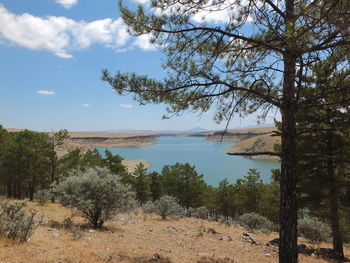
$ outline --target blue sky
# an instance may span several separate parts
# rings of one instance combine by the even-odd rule
[[[208,129],[222,129],[226,123],[218,125],[213,121],[211,112],[202,115],[187,113],[169,120],[162,120],[162,116],[165,112],[165,105],[152,105],[140,106],[129,96],[118,96],[107,84],[100,80],[102,68],[111,71],[133,72],[157,78],[164,76],[161,66],[162,53],[155,47],[149,44],[146,38],[132,38],[127,34],[125,25],[120,17],[116,0],[93,1],[82,0],[0,0],[0,123],[7,128],[25,128],[44,131],[66,128],[73,131],[99,131],[115,129],[185,130],[198,126]],[[230,127],[244,127],[256,124],[256,116],[251,116],[244,119],[234,118]],[[213,19],[225,17],[214,15]],[[144,3],[148,0],[137,0]],[[136,3],[129,1],[131,6]]]

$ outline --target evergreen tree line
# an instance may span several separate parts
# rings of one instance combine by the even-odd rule
[[[230,184],[227,179],[220,182],[218,187],[209,186],[203,179],[203,175],[198,173],[195,168],[188,163],[177,163],[173,165],[165,165],[161,172],[148,172],[142,163],[138,164],[133,173],[129,173],[127,169],[122,163],[123,159],[120,155],[113,155],[108,149],[102,156],[97,149],[83,151],[76,149],[72,150],[65,154],[59,156],[58,149],[68,137],[68,132],[64,130],[51,134],[25,130],[17,132],[9,132],[0,125],[0,174],[1,194],[11,198],[21,199],[26,198],[33,200],[37,191],[51,189],[52,185],[58,183],[76,170],[85,171],[89,168],[102,167],[107,167],[112,173],[120,176],[123,183],[131,186],[140,204],[150,201],[155,201],[164,195],[174,196],[182,207],[187,209],[205,206],[212,216],[231,218],[244,213],[255,212],[265,216],[275,223],[278,219],[279,188],[275,180],[268,184],[263,183],[259,172],[255,169],[249,169],[248,174],[234,184]]]
[[[253,212],[262,215],[278,225],[279,219],[279,209],[280,193],[279,182],[280,170],[272,170],[271,182],[264,183],[259,172],[255,169],[249,169],[246,175],[232,184],[226,179],[221,181],[217,187],[209,186],[203,179],[203,175],[198,173],[195,168],[188,163],[181,164],[165,165],[161,172],[148,171],[141,162],[131,174],[122,163],[123,159],[120,155],[113,155],[108,149],[102,156],[97,149],[84,151],[77,149],[72,150],[64,155],[59,156],[58,149],[68,137],[68,132],[64,130],[51,134],[29,131],[9,132],[0,126],[0,187],[1,194],[11,198],[21,199],[26,198],[33,200],[37,191],[51,189],[52,185],[58,183],[76,170],[85,171],[89,168],[106,167],[114,174],[120,176],[123,184],[130,185],[141,205],[149,201],[156,201],[162,196],[167,195],[175,197],[181,206],[186,209],[206,206],[211,217],[218,219],[223,217],[227,219],[234,218],[240,215]],[[299,178],[298,188],[299,210],[299,217],[317,217],[330,224],[335,245],[342,245],[343,240],[349,240],[350,210],[350,189],[348,160],[350,140],[349,134],[345,133],[347,112],[316,111],[316,112],[307,111],[299,116],[299,131],[304,126],[312,127],[316,130],[320,126],[329,128],[323,133],[309,133],[301,134],[298,143],[298,150],[302,156],[297,167]],[[315,114],[319,114],[319,119],[314,118]]]

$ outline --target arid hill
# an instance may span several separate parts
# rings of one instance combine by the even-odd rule
[[[265,234],[259,231],[249,234],[257,244],[252,244],[243,234],[249,231],[239,226],[229,227],[217,222],[190,218],[162,220],[159,216],[146,216],[142,212],[119,215],[102,230],[94,230],[85,225],[83,219],[77,216],[73,218],[73,231],[61,226],[64,219],[70,216],[71,212],[58,204],[47,204],[43,207],[31,202],[28,206],[37,210],[44,216],[42,225],[38,228],[28,243],[18,245],[0,238],[0,262],[5,263],[102,263],[212,263],[271,263],[278,262],[277,246],[266,244],[277,237],[277,233]],[[300,254],[300,263],[324,263],[329,262],[317,256]],[[298,243],[303,243],[310,247],[312,246],[301,238]],[[321,244],[321,247],[331,248],[331,244]],[[349,256],[350,250],[346,247],[345,252]]]
[[[274,150],[274,145],[276,144],[280,144],[281,140],[279,136],[272,136],[271,137],[272,133],[268,133],[270,134],[259,135],[243,140],[232,146],[226,148],[227,151],[236,153],[239,152],[264,152],[268,151],[273,152]],[[257,155],[259,156],[250,157],[256,159],[261,159],[278,160],[279,158],[275,156]]]

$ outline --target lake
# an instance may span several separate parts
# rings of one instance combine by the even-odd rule
[[[122,156],[127,160],[132,159],[143,159],[149,162],[150,166],[149,171],[156,171],[160,172],[164,165],[171,165],[177,162],[183,163],[187,162],[196,167],[196,171],[204,175],[204,180],[210,185],[217,186],[220,181],[226,178],[232,183],[246,175],[249,168],[255,168],[260,172],[264,182],[270,182],[271,169],[280,168],[280,164],[276,161],[254,160],[238,156],[230,156],[226,154],[225,148],[234,144],[234,142],[221,142],[207,140],[201,137],[189,137],[161,136],[155,145],[140,147],[107,147],[114,154],[118,154]],[[103,155],[105,147],[96,147]]]

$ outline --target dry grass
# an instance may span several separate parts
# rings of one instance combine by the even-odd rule
[[[228,132],[235,133],[248,133],[257,134],[266,133],[270,133],[277,130],[277,128],[273,126],[268,126],[270,127],[251,128],[241,129],[234,129],[228,130]]]
[[[271,136],[271,134],[263,134],[265,135],[260,135],[241,141],[238,143],[232,146],[226,148],[225,150],[232,152],[255,152],[270,151],[274,151],[274,144],[280,144],[281,142],[280,137],[276,136]],[[278,159],[277,157],[271,156],[256,156],[253,158],[260,159]]]
[[[197,262],[204,255],[216,258],[229,258],[237,262],[263,263],[278,262],[276,248],[264,245],[270,240],[277,237],[276,233],[271,234],[255,233],[255,239],[261,244],[253,245],[242,239],[242,233],[247,230],[239,227],[227,227],[214,222],[190,218],[186,218],[178,220],[162,220],[158,217],[154,216],[145,217],[142,213],[119,215],[114,221],[107,224],[104,230],[99,231],[83,228],[83,237],[75,241],[71,232],[56,228],[50,227],[50,220],[61,221],[72,213],[58,204],[48,204],[42,208],[35,203],[29,203],[29,207],[37,209],[40,213],[45,215],[43,225],[39,227],[28,243],[21,245],[14,244],[4,240],[0,240],[0,263],[49,263],[53,262],[72,263],[105,263],[124,262],[130,263],[163,262],[184,263]],[[218,236],[201,230],[209,227],[214,228],[217,232],[231,236],[233,241],[219,240]],[[310,263],[315,262],[328,262],[321,259],[309,256],[301,255],[300,262]],[[73,224],[80,225],[84,222],[82,218],[76,217]],[[159,254],[163,260],[152,259],[154,254]],[[326,243],[321,246],[330,246]],[[349,254],[350,250],[345,250]]]

